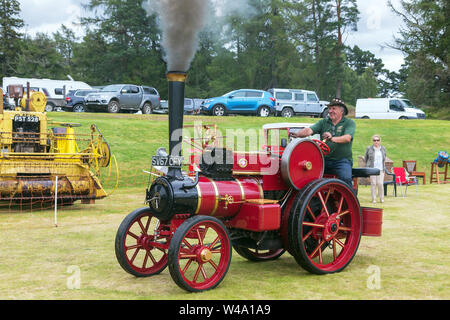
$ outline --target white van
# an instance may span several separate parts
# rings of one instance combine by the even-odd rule
[[[66,103],[65,100],[65,96],[70,90],[85,89],[92,89],[91,86],[81,81],[75,81],[69,76],[67,77],[71,80],[60,80],[44,79],[28,78],[8,77],[4,77],[2,85],[3,92],[7,94],[8,85],[23,85],[25,88],[29,82],[31,90],[41,91],[47,96],[47,102],[46,111],[53,111],[55,107],[64,107]],[[10,100],[10,104],[14,104],[14,101]]]
[[[370,98],[368,99],[358,99],[356,103],[355,118],[370,119],[425,119],[425,113],[420,109],[411,104],[410,100],[398,98]]]

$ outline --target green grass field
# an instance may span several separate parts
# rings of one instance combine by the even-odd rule
[[[167,269],[159,275],[148,278],[135,278],[122,270],[115,258],[114,241],[118,226],[129,212],[143,206],[147,176],[141,171],[149,169],[151,157],[159,146],[167,146],[167,116],[162,115],[50,113],[50,118],[56,121],[82,123],[81,129],[88,133],[90,123],[95,123],[108,141],[117,159],[120,170],[119,188],[110,196],[91,205],[77,203],[58,212],[58,227],[54,226],[54,209],[14,212],[9,207],[0,212],[0,299],[166,299],[170,300],[189,299],[203,300],[220,299],[274,299],[300,300],[309,299],[450,299],[450,276],[449,232],[450,226],[450,185],[429,184],[430,163],[441,149],[448,151],[450,139],[450,122],[433,120],[419,121],[396,121],[356,120],[357,128],[354,144],[354,158],[356,165],[358,155],[363,155],[372,135],[378,132],[382,137],[382,142],[395,166],[401,166],[401,160],[412,159],[418,161],[418,170],[427,172],[427,186],[409,187],[407,197],[393,197],[390,189],[383,207],[383,236],[378,238],[363,237],[355,259],[342,273],[323,276],[311,275],[299,267],[292,256],[286,253],[276,261],[252,264],[234,253],[228,275],[217,289],[197,294],[186,293],[173,282]],[[207,117],[185,117],[185,124],[193,124],[195,120],[207,123],[217,123],[220,129],[259,129],[265,123],[287,121],[280,118],[232,117],[217,118]],[[362,206],[371,206],[369,186],[360,186],[359,199]],[[292,118],[289,122],[314,122],[318,119]],[[111,181],[106,189],[114,185]]]

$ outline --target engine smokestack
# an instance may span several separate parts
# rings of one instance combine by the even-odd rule
[[[184,107],[185,83],[188,73],[179,71],[168,71],[167,76],[169,87],[169,139],[169,155],[173,157],[180,157],[181,155],[182,134]],[[169,167],[168,176],[177,178],[181,178],[181,169],[178,167]]]

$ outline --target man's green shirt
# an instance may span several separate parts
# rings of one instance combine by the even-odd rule
[[[352,139],[350,143],[336,143],[328,141],[326,143],[330,149],[330,154],[325,158],[332,160],[338,160],[346,158],[353,162],[352,151],[352,145],[356,127],[355,123],[353,120],[343,117],[341,121],[335,126],[329,118],[325,118],[316,123],[310,127],[314,134],[320,134],[321,137],[324,132],[330,132],[333,137],[337,137],[342,136],[348,134],[352,136]]]

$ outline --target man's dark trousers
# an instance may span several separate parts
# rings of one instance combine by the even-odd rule
[[[352,187],[352,162],[348,159],[344,158],[344,159],[337,160],[325,159],[325,169],[324,173],[329,174],[336,175],[338,179],[342,180],[348,184],[351,189]]]

